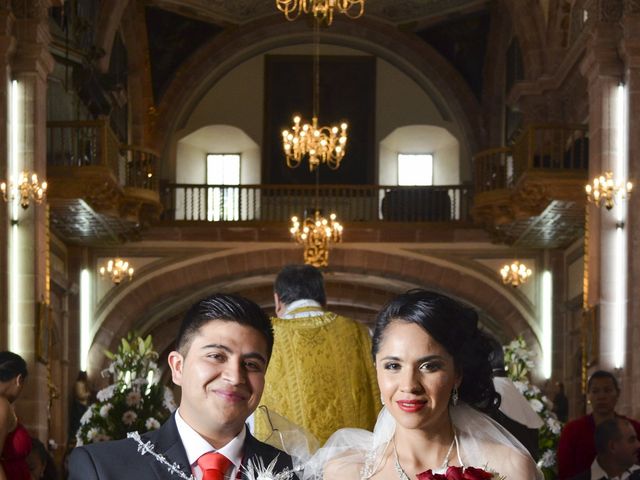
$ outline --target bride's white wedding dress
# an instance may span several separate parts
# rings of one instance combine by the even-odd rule
[[[457,454],[452,455],[451,464],[480,468],[497,473],[508,480],[542,480],[543,476],[524,446],[500,425],[489,417],[464,404],[460,404],[450,409],[451,418],[458,438]],[[383,407],[373,432],[357,429],[341,429],[331,436],[325,445],[304,462],[304,470],[298,474],[301,480],[314,480],[338,478],[348,480],[367,480],[379,472],[381,465],[393,451],[391,443],[395,430],[395,421],[389,412]],[[445,473],[434,468],[434,473]]]

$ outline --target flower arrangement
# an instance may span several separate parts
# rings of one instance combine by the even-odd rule
[[[561,430],[562,424],[551,410],[550,402],[542,393],[539,388],[529,382],[529,372],[534,366],[533,355],[523,338],[520,336],[507,345],[503,347],[505,363],[508,377],[513,381],[515,386],[525,397],[533,408],[540,416],[544,423],[539,432],[539,450],[541,455],[538,465],[542,470],[546,480],[551,480],[557,478],[556,453]]]
[[[152,339],[150,335],[144,339],[131,333],[127,337],[122,339],[116,353],[104,352],[111,361],[109,367],[102,372],[103,376],[110,376],[113,383],[97,393],[97,401],[89,406],[80,421],[80,427],[76,434],[77,445],[125,438],[130,431],[147,431],[159,428],[175,409],[175,405],[171,391],[158,383],[157,353],[153,350]]]
[[[464,467],[449,466],[444,474],[438,474],[432,473],[432,470],[428,470],[417,475],[417,480],[503,480],[505,479],[494,472],[472,467],[462,468]]]

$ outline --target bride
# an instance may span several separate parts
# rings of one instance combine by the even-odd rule
[[[523,480],[543,478],[533,460],[522,445],[504,429],[479,410],[495,406],[499,399],[491,380],[491,368],[488,359],[491,348],[486,336],[477,328],[478,318],[474,311],[443,295],[421,290],[413,290],[392,300],[378,315],[372,343],[378,381],[384,406],[373,433],[356,429],[344,429],[335,433],[307,464],[302,479],[348,480],[383,479],[395,480],[432,479],[431,474],[451,474],[446,478],[495,478],[491,476],[462,476],[457,467],[482,469],[498,478]],[[452,476],[456,469],[461,476]]]

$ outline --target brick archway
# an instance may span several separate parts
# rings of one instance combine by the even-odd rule
[[[89,372],[94,379],[104,365],[104,349],[114,350],[122,336],[134,329],[143,334],[152,333],[157,351],[163,351],[169,348],[182,315],[191,304],[206,295],[218,291],[238,293],[251,298],[269,311],[273,309],[272,286],[276,274],[283,265],[300,262],[300,252],[296,247],[255,245],[241,247],[196,257],[150,269],[116,294],[105,298],[97,313],[97,325],[89,354]],[[387,252],[380,246],[363,248],[351,247],[332,250],[331,266],[325,273],[329,303],[331,307],[357,317],[364,321],[370,321],[377,310],[393,295],[411,288],[419,287],[441,291],[474,306],[492,324],[494,332],[506,339],[522,333],[537,350],[539,332],[533,316],[512,292],[485,275],[462,265],[402,250]]]

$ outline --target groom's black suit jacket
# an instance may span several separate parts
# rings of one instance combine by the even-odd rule
[[[137,443],[130,438],[116,441],[93,444],[75,448],[69,458],[69,480],[177,480],[181,478],[176,474],[170,474],[166,467],[149,454],[142,456],[137,450]],[[149,441],[155,445],[155,453],[163,455],[168,462],[179,464],[186,476],[190,476],[191,472],[186,453],[178,432],[173,415],[160,429],[141,435],[143,443]],[[274,458],[278,457],[275,472],[279,472],[287,468],[292,468],[291,456],[256,439],[247,431],[244,447],[243,466],[252,459],[261,458],[265,466],[269,465]]]

